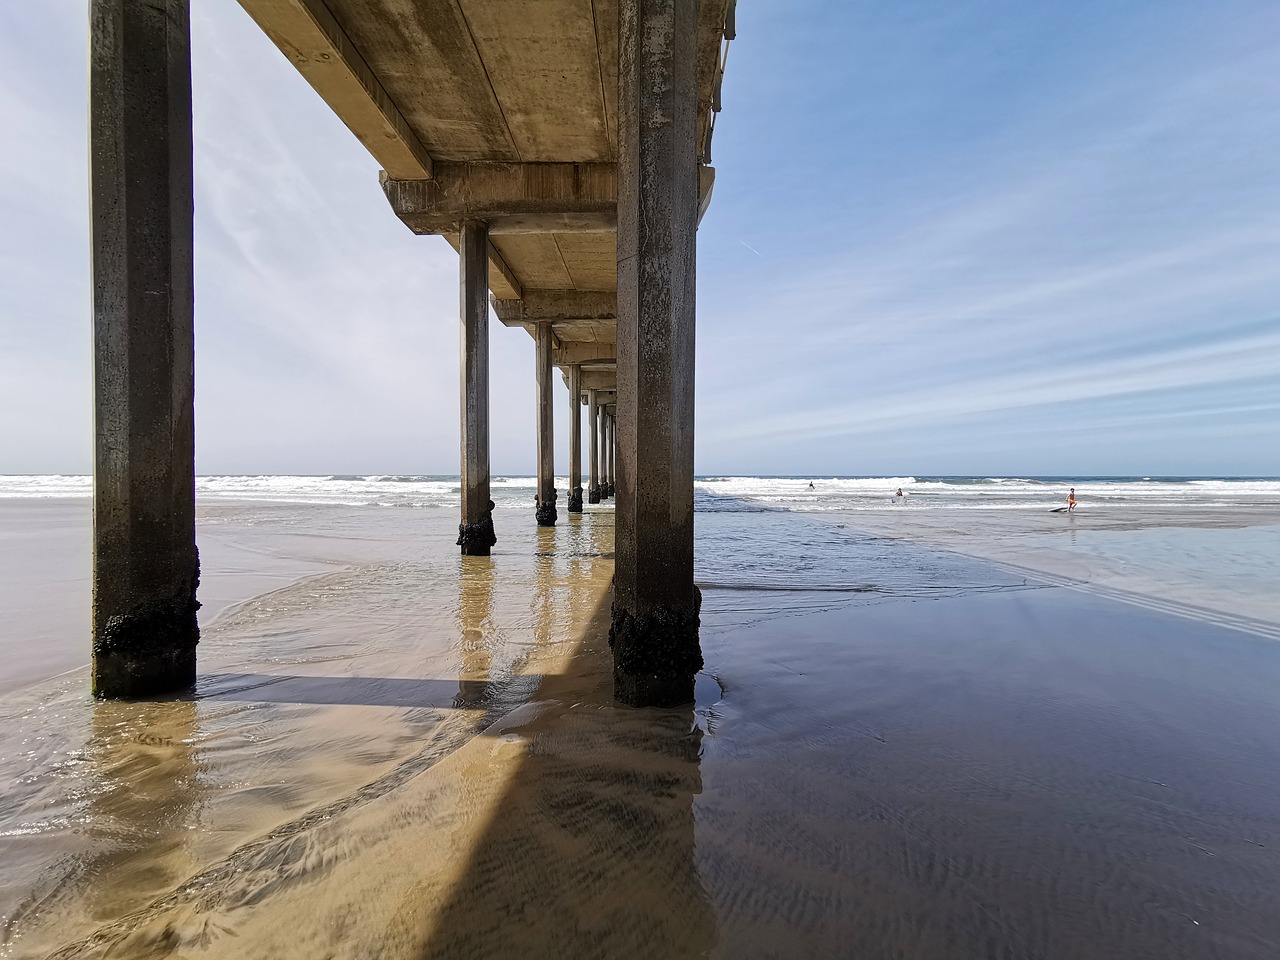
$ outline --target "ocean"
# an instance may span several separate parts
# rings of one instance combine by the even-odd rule
[[[611,704],[606,636],[613,542],[612,503],[536,528],[531,477],[497,477],[493,485],[498,544],[491,559],[456,556],[456,477],[199,477],[198,538],[202,552],[200,682],[192,695],[149,704],[93,703],[88,694],[89,477],[0,477],[0,782],[12,784],[0,800],[0,957],[441,957],[572,954],[583,957],[960,956],[1275,957],[1280,939],[1274,905],[1280,866],[1280,758],[1274,690],[1280,682],[1280,481],[1266,478],[699,478],[695,507],[705,669],[689,709],[637,712]],[[1075,486],[1076,513],[1052,512]]]
[[[695,480],[698,582],[777,590],[788,585],[839,592],[851,582],[882,581],[880,591],[926,589],[931,580],[899,582],[899,566],[877,559],[878,541],[910,541],[1031,570],[1100,591],[1203,616],[1206,611],[1269,632],[1280,619],[1280,592],[1273,587],[1280,564],[1280,479],[1256,477],[759,477],[705,476]],[[224,521],[215,513],[220,504],[270,504],[292,533],[307,525],[307,507],[440,511],[453,516],[460,493],[456,477],[425,475],[209,476],[197,478],[197,503],[214,511],[200,518],[205,532]],[[0,501],[60,501],[91,496],[90,476],[0,476]],[[491,481],[498,531],[530,522],[536,490],[533,477],[497,476]],[[59,571],[62,580],[87,580],[87,541],[82,530],[72,567]],[[1074,486],[1079,506],[1074,515],[1054,514]],[[252,552],[237,566],[243,577],[252,574]],[[206,580],[205,605],[221,609]],[[777,513],[748,523],[734,515]],[[17,626],[0,619],[4,632],[13,635]],[[557,489],[567,490],[567,478],[558,478]],[[781,528],[821,532],[790,534]],[[262,575],[275,569],[264,560]]]
[[[1094,510],[1120,510],[1136,505],[1252,506],[1269,507],[1280,505],[1280,478],[1153,477],[837,477],[816,475],[801,477],[755,477],[707,476],[696,478],[697,507],[705,511],[733,507],[724,501],[742,501],[759,506],[803,512],[834,512],[850,510],[879,510],[892,505],[896,489],[903,489],[909,508],[934,510],[1035,509],[1064,505],[1067,489],[1075,487],[1079,501]],[[325,476],[206,476],[197,478],[197,496],[203,500],[235,500],[368,506],[456,507],[459,490],[457,476],[415,475],[329,475]],[[91,476],[31,475],[0,477],[0,498],[29,498],[86,497],[92,494]],[[532,504],[535,488],[533,477],[496,475],[492,481],[493,498],[500,509]],[[556,488],[566,491],[569,480],[559,477]]]

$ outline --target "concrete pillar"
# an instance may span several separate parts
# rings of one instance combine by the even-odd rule
[[[608,480],[609,494],[612,498],[616,493],[616,483],[614,470],[615,466],[615,436],[616,416],[614,412],[615,408],[610,407],[606,419],[606,432],[607,440],[606,444],[607,464],[606,471]]]
[[[572,513],[581,513],[583,509],[583,494],[581,482],[581,404],[580,399],[581,367],[575,364],[568,368],[569,418],[569,487],[568,510]]]
[[[619,39],[618,331],[618,415],[615,586],[610,642],[614,658],[615,697],[633,705],[670,705],[692,701],[694,676],[703,664],[698,638],[700,595],[693,580],[693,513],[695,266],[698,190],[696,99],[696,45],[699,5],[685,0],[620,0]]]
[[[536,350],[537,424],[537,501],[536,518],[539,526],[554,526],[557,520],[554,457],[552,384],[553,329],[551,323],[542,323],[537,326]]]
[[[594,504],[599,503],[601,495],[599,479],[599,467],[598,414],[597,391],[593,389],[588,389],[588,440],[589,444],[588,467],[589,471],[588,502]]]
[[[492,518],[493,503],[490,496],[489,381],[488,227],[486,223],[470,221],[462,225],[459,244],[460,264],[460,439],[461,519],[457,543],[463,556],[489,556],[496,539]]]
[[[97,698],[142,698],[190,687],[196,676],[198,554],[195,541],[194,476],[193,190],[189,0],[91,0],[90,113],[95,428],[92,635],[92,690]]]
[[[605,500],[612,496],[613,490],[608,478],[607,437],[607,423],[608,419],[607,408],[600,404],[599,409],[598,425],[599,473],[600,482],[599,486],[601,500]]]

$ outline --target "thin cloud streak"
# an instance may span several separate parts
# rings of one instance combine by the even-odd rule
[[[698,471],[896,473],[900,468],[1058,473],[1088,461],[1096,472],[1142,473],[1156,459],[1178,473],[1279,472],[1280,253],[1280,8],[1260,0],[1225,0],[1213,10],[1186,0],[1154,6],[1055,1],[1007,9],[996,30],[980,6],[743,4],[717,139],[717,192],[699,237]],[[457,257],[440,238],[415,238],[393,217],[376,183],[376,164],[233,0],[193,5],[197,182],[197,400],[199,469],[209,472],[457,472]],[[12,137],[0,157],[0,349],[0,470],[88,470],[91,429],[84,4],[12,4],[0,9],[0,124]],[[493,325],[491,343],[494,471],[530,472],[534,457],[532,349],[528,336]],[[562,412],[555,424],[559,463],[567,452]]]
[[[1186,348],[1086,365],[1059,367],[1050,372],[1038,372],[1002,377],[988,377],[932,391],[915,391],[878,397],[857,410],[841,405],[757,421],[724,435],[731,439],[780,437],[817,439],[883,429],[888,422],[897,427],[927,423],[945,423],[980,413],[1025,409],[1038,406],[1232,382],[1273,375],[1280,367],[1280,333],[1193,348]]]

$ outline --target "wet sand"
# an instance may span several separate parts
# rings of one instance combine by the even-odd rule
[[[633,711],[610,702],[606,622],[612,545],[607,511],[543,532],[500,523],[500,552],[490,561],[458,560],[432,511],[368,512],[331,522],[363,532],[353,563],[236,606],[207,627],[197,698],[161,704],[92,704],[74,676],[4,697],[2,772],[17,782],[0,804],[0,903],[18,904],[4,913],[0,957],[533,957],[1270,958],[1280,953],[1280,705],[1280,646],[1248,632],[1115,600],[909,542],[857,535],[787,514],[699,515],[705,675],[694,708]],[[384,543],[398,541],[399,560],[380,559]]]
[[[697,806],[699,865],[720,921],[716,956],[1019,957],[1052,958],[1264,958],[1280,951],[1280,746],[1276,741],[1280,652],[1271,641],[1050,586],[978,595],[830,610],[706,638],[707,651],[728,691],[702,761],[703,795]]]
[[[8,667],[0,676],[0,694],[87,665],[89,657],[92,509],[90,498],[0,499],[0,656]],[[287,585],[301,577],[342,566],[359,558],[340,531],[326,532],[325,509],[317,508],[305,519],[274,507],[252,504],[216,504],[199,508],[198,524],[202,566],[200,623],[205,627],[231,606]]]

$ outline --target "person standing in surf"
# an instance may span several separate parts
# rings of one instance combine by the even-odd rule
[[[1071,487],[1067,499],[1067,509],[1069,513],[1073,513],[1076,506],[1076,501],[1074,491],[1074,487]]]

